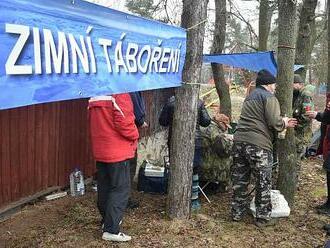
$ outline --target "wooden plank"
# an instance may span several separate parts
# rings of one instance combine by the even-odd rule
[[[58,171],[58,182],[60,186],[65,185],[65,180],[64,176],[65,172],[65,168],[66,160],[65,162],[66,142],[65,143],[66,138],[65,135],[67,131],[66,128],[66,122],[65,124],[66,118],[67,106],[66,101],[60,103],[59,114],[59,138],[58,159],[58,167],[57,165]]]
[[[80,163],[79,153],[81,145],[79,142],[79,133],[81,128],[81,124],[79,121],[80,115],[78,107],[78,101],[80,100],[76,100],[72,101],[72,107],[70,117],[70,136],[71,146],[76,148],[71,150],[70,162],[68,164],[68,176],[77,166],[82,172],[83,170],[82,166]]]
[[[86,135],[86,126],[85,109],[84,102],[81,98],[76,104],[76,111],[78,115],[77,117],[76,124],[79,125],[79,129],[76,133],[77,137],[77,142],[79,145],[79,149],[75,155],[76,156],[78,156],[74,159],[78,162],[75,162],[80,166],[85,176],[87,175],[86,154],[84,154],[84,149],[87,138]]]
[[[80,154],[79,156],[81,161],[80,163],[83,165],[84,175],[86,177],[90,177],[94,175],[95,171],[93,161],[91,158],[91,153],[90,149],[89,136],[88,114],[88,100],[86,99],[81,99],[79,103],[80,120],[79,121],[81,126],[80,127],[81,132],[80,132],[79,136],[80,140],[79,143],[81,143]]]
[[[55,137],[56,129],[56,106],[53,102],[52,104],[49,104],[49,110],[48,108],[49,116],[49,122],[48,126],[49,140],[48,153],[47,151],[48,157],[48,164],[47,162],[48,167],[48,171],[49,173],[47,185],[50,186],[55,186],[56,184],[56,177],[55,173],[56,161],[56,135]]]
[[[0,112],[1,116],[1,120],[0,127],[1,125],[2,135],[0,145],[1,153],[0,160],[2,183],[1,188],[2,186],[2,193],[3,201],[2,199],[3,204],[10,202],[11,200],[10,169],[10,134],[9,111],[7,110],[1,110]]]
[[[27,145],[28,141],[27,128],[28,112],[27,107],[23,107],[18,109],[19,113],[18,118],[18,125],[19,127],[17,131],[19,136],[19,140],[18,138],[19,144],[19,155],[18,153],[19,161],[19,173],[18,171],[19,176],[20,196],[20,197],[29,195],[28,180],[28,147]]]
[[[59,149],[60,131],[60,109],[61,103],[57,102],[56,104],[55,102],[55,114],[56,112],[55,119],[55,149],[54,147],[55,151],[55,170],[54,174],[55,180],[55,185],[60,185],[59,182]]]
[[[36,114],[36,107],[37,106],[33,105],[27,107],[28,118],[27,119],[27,131],[28,135],[27,146],[27,160],[28,176],[27,180],[28,184],[28,194],[32,194],[37,191],[36,178],[36,126],[36,122],[35,118]]]
[[[50,188],[49,188],[27,197],[25,197],[17,201],[11,203],[0,209],[0,222],[1,222],[9,218],[10,216],[18,211],[25,205],[40,198],[53,192],[61,189],[61,187],[52,187]]]
[[[70,130],[68,134],[70,138],[70,151],[71,151],[68,157],[67,170],[66,178],[66,182],[67,184],[69,182],[68,177],[69,179],[69,175],[76,167],[82,170],[82,166],[79,163],[78,155],[80,144],[78,144],[78,135],[80,124],[80,122],[78,125],[77,121],[79,118],[79,114],[77,111],[77,100],[72,100],[74,101],[71,101],[70,115],[68,116],[69,120],[69,125],[68,130]],[[75,149],[72,148],[75,147]]]
[[[13,214],[20,210],[23,206],[29,203],[34,202],[40,199],[40,198],[50,194],[56,191],[63,189],[63,187],[57,186],[53,186],[38,192],[34,194],[27,197],[25,197],[17,201],[13,202],[12,202],[1,208],[0,209],[0,223],[3,221],[7,219]],[[93,181],[92,178],[88,178],[84,181],[86,185],[90,185]]]
[[[88,113],[88,99],[85,99],[84,103],[85,109],[85,115],[84,113],[85,119],[85,123],[86,123],[85,127],[86,135],[85,133],[86,139],[85,148],[84,148],[86,156],[85,157],[85,162],[87,165],[87,176],[92,176],[94,175],[96,171],[95,162],[94,163],[92,152],[90,140],[89,124]]]
[[[41,159],[41,163],[42,181],[41,179],[42,184],[41,185],[42,189],[46,189],[48,187],[49,169],[50,164],[49,166],[50,161],[49,156],[49,131],[50,114],[49,112],[50,104],[42,104],[42,110],[43,114],[42,119],[42,138],[43,136],[42,142]]]
[[[43,109],[42,104],[40,104],[35,106],[35,129],[36,127],[35,134],[35,182],[35,187],[36,185],[35,191],[39,191],[42,190],[42,178],[43,154],[43,140],[44,136],[43,131]]]
[[[11,109],[9,113],[10,119],[10,174],[11,196],[11,201],[14,201],[20,198],[21,194],[20,189],[20,176],[19,178],[20,170],[20,164],[19,157],[20,153],[19,148],[19,115],[20,111],[19,108],[14,108],[16,109]]]

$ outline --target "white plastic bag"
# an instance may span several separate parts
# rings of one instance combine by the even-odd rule
[[[290,215],[290,207],[289,207],[287,202],[284,197],[280,192],[279,190],[271,190],[271,195],[272,209],[271,216],[272,218],[287,217]],[[256,216],[255,199],[255,197],[254,196],[250,204],[250,208],[254,217]]]

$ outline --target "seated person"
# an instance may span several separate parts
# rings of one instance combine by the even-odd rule
[[[197,118],[197,122],[195,136],[195,148],[193,164],[193,181],[192,196],[192,200],[191,205],[193,210],[197,210],[201,207],[199,202],[198,197],[199,178],[198,173],[202,164],[202,156],[201,141],[200,126],[207,127],[211,123],[211,119],[204,105],[203,101],[198,100],[197,108],[198,108]],[[175,102],[175,97],[173,96],[168,99],[168,100],[162,110],[159,118],[159,122],[161,126],[169,126],[168,143],[168,147],[170,151],[170,142],[172,134],[172,126],[174,110]]]

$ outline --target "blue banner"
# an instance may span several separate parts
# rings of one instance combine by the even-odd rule
[[[277,75],[277,65],[276,61],[274,57],[274,51],[267,51],[265,52],[258,52],[244,53],[222,54],[216,54],[204,55],[203,58],[204,63],[215,63],[222,64],[252,71],[257,72],[263,69],[267,70],[275,76]],[[294,65],[294,72],[305,66],[303,65]]]
[[[242,53],[230,54],[204,55],[203,59],[205,63],[215,63],[227,65],[248,70],[257,72],[263,69],[266,69],[274,75],[276,75],[277,71],[277,67],[273,52],[256,52],[254,53]]]
[[[0,0],[0,7],[1,12],[0,23],[0,109],[12,108],[26,105],[109,94],[180,86],[186,48],[186,33],[183,29],[110,9],[79,0]]]

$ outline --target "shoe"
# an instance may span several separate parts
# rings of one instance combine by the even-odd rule
[[[273,226],[277,224],[278,220],[276,219],[272,219],[268,220],[259,218],[257,218],[255,222],[255,225],[260,228],[268,227],[269,226]]]
[[[330,216],[330,207],[326,208],[321,208],[317,209],[317,213],[320,214],[322,214]]]
[[[134,209],[139,207],[139,202],[136,201],[130,198],[129,199],[127,204],[127,208],[130,209]]]
[[[131,240],[131,236],[125,234],[120,232],[117,234],[113,234],[106,232],[104,232],[102,236],[102,238],[103,240],[119,242],[126,242]]]

